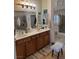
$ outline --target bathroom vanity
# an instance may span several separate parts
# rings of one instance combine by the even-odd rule
[[[43,30],[36,31],[30,32],[32,33],[27,33],[25,36],[25,34],[21,36],[17,35],[19,36],[15,36],[16,40],[15,42],[16,46],[16,58],[19,59],[24,59],[33,54],[44,47],[50,43],[50,32],[49,34],[50,30],[48,29],[41,29]]]

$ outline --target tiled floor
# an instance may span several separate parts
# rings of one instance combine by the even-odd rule
[[[44,59],[47,55],[51,53],[50,46],[49,45],[45,47],[39,51],[32,55],[25,59]]]
[[[52,58],[52,53],[50,49],[49,50],[49,45],[47,46],[41,50],[32,55],[25,59],[57,59],[57,55],[54,55]],[[65,59],[65,55],[63,54],[62,56],[61,53],[59,59]]]
[[[42,55],[37,57],[38,56],[33,55],[30,57],[26,59],[57,59],[57,56],[53,56],[53,58],[51,53],[45,56]],[[59,59],[65,59],[65,55],[60,55]],[[38,54],[39,54],[39,53],[38,52]]]
[[[51,52],[49,55],[44,57],[43,59],[57,59],[57,56],[53,56],[52,58]],[[65,59],[65,55],[62,55],[58,58],[61,59]]]

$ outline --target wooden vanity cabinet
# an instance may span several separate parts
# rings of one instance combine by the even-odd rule
[[[17,41],[16,42],[16,58],[19,59],[25,59],[25,44],[24,40],[19,40]]]
[[[27,37],[23,39],[17,40],[16,40],[15,44],[16,42],[16,54],[17,56],[16,55],[17,59],[25,59],[27,56],[31,55],[36,52],[50,43],[50,37],[49,39],[50,36],[49,31],[45,31],[47,32],[43,32],[32,36]]]

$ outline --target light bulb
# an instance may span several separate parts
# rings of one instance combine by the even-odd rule
[[[29,5],[28,1],[27,3],[26,1],[25,5]]]
[[[29,3],[29,6],[32,6],[32,3]]]
[[[36,7],[36,5],[34,4],[31,5],[34,7]]]

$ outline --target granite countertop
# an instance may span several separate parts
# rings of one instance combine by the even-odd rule
[[[16,40],[19,40],[23,38],[27,37],[38,34],[43,32],[51,30],[48,28],[46,29],[40,29],[39,31],[35,30],[31,31],[31,32],[20,35],[16,34],[15,37]]]

